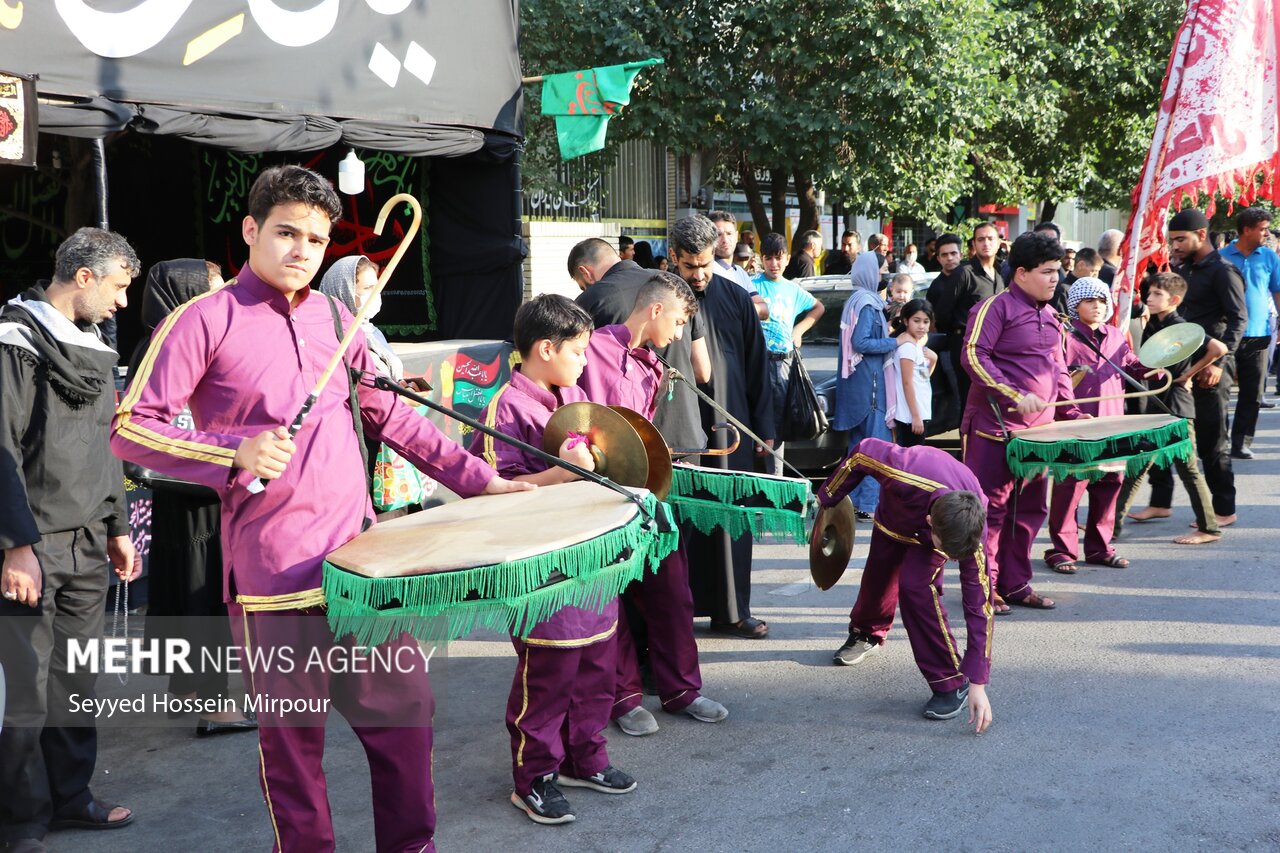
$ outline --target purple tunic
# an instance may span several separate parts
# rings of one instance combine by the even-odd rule
[[[922,446],[903,448],[879,439],[867,438],[862,441],[819,489],[818,498],[823,506],[832,507],[869,476],[880,484],[880,498],[875,517],[874,538],[884,537],[907,546],[911,551],[936,557],[939,569],[943,561],[933,546],[931,528],[927,520],[932,504],[941,496],[954,491],[971,491],[982,497],[984,489],[970,470],[942,450]],[[959,573],[968,637],[966,650],[958,670],[975,683],[984,684],[989,680],[990,660],[990,638],[993,621],[991,605],[991,581],[986,570],[984,555],[981,550],[974,555],[959,561]],[[918,602],[904,598],[903,607],[911,606],[918,610],[931,606],[924,598]],[[931,628],[945,629],[934,615]],[[868,571],[884,568],[868,565]]]
[[[546,425],[553,412],[562,405],[586,400],[584,392],[578,386],[560,387],[550,392],[526,378],[517,366],[512,371],[510,381],[496,392],[485,411],[484,424],[541,449]],[[575,607],[566,607],[535,627],[524,642],[528,645],[581,646],[597,643],[614,637],[617,621],[617,598],[609,602],[602,613]],[[470,446],[470,452],[480,457],[506,478],[538,473],[550,467],[546,462],[514,446],[483,434],[478,434]]]
[[[1026,394],[1031,393],[1048,402],[1073,397],[1072,390],[1063,355],[1061,327],[1052,306],[1036,303],[1017,285],[983,301],[972,309],[961,354],[962,365],[973,380],[966,403],[961,426],[962,435],[974,429],[1001,436],[1000,426],[989,402],[994,399],[1000,407],[1004,423],[1010,430],[1045,424],[1057,419],[1075,419],[1080,411],[1073,406],[1046,409],[1038,413],[1020,414],[1011,410]]]
[[[231,602],[234,592],[246,607],[308,607],[321,603],[321,572],[324,556],[357,536],[373,513],[349,404],[349,383],[340,366],[314,406],[296,439],[297,450],[285,472],[261,494],[253,495],[244,488],[253,477],[231,465],[239,443],[266,430],[291,423],[339,344],[327,298],[309,288],[298,293],[292,307],[284,295],[258,278],[246,264],[234,285],[196,297],[173,312],[154,332],[150,347],[120,406],[112,429],[111,448],[117,456],[163,473],[214,488],[221,498],[226,598]],[[494,474],[392,394],[360,385],[359,396],[364,430],[464,497],[481,493]],[[362,332],[358,332],[345,357],[351,366],[371,374],[376,371]],[[188,404],[199,429],[185,430],[171,423]],[[353,317],[339,304],[338,313],[348,328]]]
[[[1098,355],[1074,334],[1069,333],[1066,338],[1065,362],[1069,368],[1084,366],[1089,370],[1074,390],[1074,397],[1116,396],[1125,392],[1126,386],[1122,378],[1112,365]],[[1119,329],[1105,324],[1094,330],[1078,320],[1073,320],[1072,325],[1079,333],[1090,336],[1105,356],[1139,381],[1150,369],[1143,366],[1133,352],[1124,335]],[[1079,404],[1080,410],[1096,417],[1124,415],[1124,401],[1119,399]]]
[[[652,350],[646,347],[630,348],[631,332],[624,324],[616,324],[597,329],[593,332],[587,352],[587,364],[577,384],[590,401],[605,405],[616,405],[628,408],[652,420],[656,410],[659,389],[665,372]]]

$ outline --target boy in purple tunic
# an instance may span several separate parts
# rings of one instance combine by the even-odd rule
[[[880,495],[858,597],[850,615],[849,640],[835,655],[836,664],[852,665],[879,651],[893,622],[895,610],[901,602],[902,618],[916,662],[934,695],[923,709],[925,718],[944,721],[960,714],[967,702],[976,732],[981,733],[993,719],[985,688],[989,680],[993,619],[991,582],[983,552],[986,508],[979,481],[968,469],[942,450],[921,446],[906,448],[875,438],[863,439],[818,491],[818,500],[826,507],[834,506],[869,476],[879,482]],[[962,601],[967,629],[967,649],[960,659],[942,600],[942,570],[948,559],[958,559]]]
[[[1053,401],[1072,399],[1072,390],[1064,359],[1061,326],[1049,301],[1055,290],[1064,249],[1051,234],[1024,234],[1013,243],[1008,260],[1013,279],[1010,288],[982,301],[972,309],[961,353],[961,364],[972,380],[960,428],[966,465],[975,473],[989,502],[985,551],[991,577],[996,586],[995,613],[1009,613],[1009,604],[1051,610],[1056,603],[1037,594],[1032,587],[1031,551],[1035,537],[1046,519],[1047,480],[1041,476],[1019,484],[1006,465],[1006,445],[1009,431],[1050,423],[1056,418],[1071,419],[1089,417],[1073,405],[1051,408]]]
[[[649,347],[666,347],[683,336],[684,327],[699,308],[691,288],[677,275],[656,271],[638,292],[634,309],[624,323],[601,327],[592,334],[587,363],[578,384],[594,403],[625,406],[652,420],[663,385],[664,369]],[[687,555],[683,544],[662,562],[658,572],[623,593],[648,625],[649,661],[663,709],[673,714],[681,711],[703,722],[718,723],[729,716],[723,705],[700,695],[701,682],[697,647],[693,632],[693,598],[688,582]],[[651,713],[642,706],[643,688],[633,641],[623,608],[619,612],[617,651],[617,679],[612,716],[624,733],[639,737],[657,732],[659,726]]]
[[[275,851],[333,851],[335,843],[322,763],[327,708],[331,705],[347,718],[368,755],[373,790],[377,851],[434,851],[435,808],[431,769],[433,699],[425,665],[383,670],[300,665],[354,653],[352,638],[335,640],[326,619],[321,581],[324,556],[358,535],[374,518],[351,407],[348,372],[337,370],[294,440],[286,429],[339,345],[335,319],[348,328],[352,315],[310,288],[342,205],[327,179],[297,165],[264,170],[251,188],[242,233],[250,254],[234,285],[196,297],[173,311],[158,328],[117,412],[110,445],[117,457],[217,490],[221,499],[225,591],[233,636],[250,665],[247,680],[256,699],[308,701],[317,713],[282,713],[259,706],[260,782],[271,819]],[[362,431],[389,445],[463,496],[528,489],[501,479],[390,394],[361,384],[357,388]],[[357,333],[345,357],[352,367],[370,376],[376,371],[362,332]],[[400,646],[413,650],[402,659],[418,659],[416,643],[406,634],[387,643],[398,662]],[[188,405],[197,429],[174,427],[174,418]],[[269,663],[277,650],[300,663],[295,669]],[[246,490],[254,477],[274,481],[261,495]]]
[[[518,659],[505,718],[511,738],[514,790],[509,801],[538,824],[562,824],[576,819],[567,800],[557,785],[584,787],[612,795],[634,791],[636,780],[609,764],[604,734],[614,697],[618,603],[614,597],[601,612],[567,606],[536,626],[525,639],[511,637]],[[576,384],[583,370],[593,323],[588,313],[563,296],[544,294],[521,306],[515,318],[514,340],[522,361],[491,400],[485,414],[486,425],[540,448],[547,422],[559,406],[587,398]],[[481,433],[469,448],[505,477],[545,485],[568,482],[577,476],[512,446]],[[589,470],[594,467],[588,448],[567,439],[558,452],[561,457]]]
[[[1118,366],[1135,379],[1154,378],[1164,373],[1143,367],[1120,329],[1106,324],[1113,311],[1111,288],[1099,279],[1084,276],[1071,284],[1066,301],[1071,320],[1065,344],[1065,360],[1071,371],[1081,370],[1085,373],[1074,390],[1076,398],[1117,397],[1113,399],[1078,404],[1082,410],[1096,417],[1124,415],[1124,401],[1117,396],[1126,391],[1123,378],[1112,365]],[[1066,477],[1054,483],[1050,505],[1049,528],[1052,548],[1045,553],[1045,564],[1061,574],[1075,574],[1078,555],[1078,507],[1085,490],[1089,496],[1089,509],[1084,541],[1085,560],[1089,563],[1125,569],[1130,562],[1117,554],[1111,544],[1116,521],[1116,506],[1122,483],[1120,472],[1110,472],[1094,481]],[[1096,353],[1081,337],[1088,337],[1103,355]]]

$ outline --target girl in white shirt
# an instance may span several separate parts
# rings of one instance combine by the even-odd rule
[[[924,444],[927,424],[931,417],[932,391],[930,377],[937,364],[937,355],[926,346],[929,331],[933,321],[933,311],[929,301],[922,299],[913,299],[904,305],[893,323],[892,331],[897,337],[898,386],[895,413],[895,437],[898,444],[905,447]]]

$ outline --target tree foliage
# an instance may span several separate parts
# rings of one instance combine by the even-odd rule
[[[811,0],[794,6],[763,0],[617,0],[523,0],[521,51],[526,74],[550,73],[658,55],[667,64],[641,74],[631,106],[610,125],[610,141],[646,136],[681,153],[712,153],[723,169],[747,178],[760,171],[772,177],[759,190],[775,192],[791,182],[802,198],[802,228],[817,211],[803,210],[805,189],[813,185],[852,209],[920,215],[935,222],[949,220],[956,201],[997,200],[1081,198],[1100,207],[1123,202],[1135,180],[1149,141],[1159,85],[1182,0],[995,0]],[[555,143],[551,122],[530,109],[526,167],[532,184],[547,185]],[[776,226],[757,195],[752,206],[758,229]]]

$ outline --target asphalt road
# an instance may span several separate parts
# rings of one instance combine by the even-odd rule
[[[562,827],[537,827],[508,804],[510,753],[502,716],[515,658],[506,639],[492,634],[455,643],[433,664],[438,700],[434,762],[441,851],[586,851],[1107,850],[1280,850],[1280,721],[1280,561],[1276,558],[1280,519],[1280,409],[1262,414],[1256,460],[1236,463],[1241,520],[1218,545],[1179,548],[1169,541],[1191,518],[1180,493],[1173,521],[1132,526],[1119,544],[1134,565],[1126,570],[1084,566],[1074,578],[1038,572],[1037,588],[1060,602],[1055,612],[1016,611],[996,625],[992,685],[995,724],[979,738],[962,721],[928,722],[919,713],[928,696],[899,623],[882,655],[853,668],[832,666],[831,653],[843,640],[868,541],[861,525],[852,567],[835,589],[822,594],[809,583],[804,552],[795,545],[758,545],[752,604],[773,629],[765,641],[731,640],[698,630],[705,692],[731,709],[726,723],[710,725],[657,712],[662,731],[641,740],[610,730],[610,758],[640,781],[636,792],[617,798],[571,789],[578,822]],[[117,832],[56,832],[48,840],[63,852],[268,850],[273,836],[257,783],[257,749],[250,734],[195,741],[185,730],[116,731],[103,733],[95,792],[136,809],[136,824]],[[332,724],[325,761],[340,850],[372,851],[371,793],[362,751],[345,723]],[[103,677],[103,695],[134,692]],[[947,595],[956,629],[957,597],[952,583]]]

